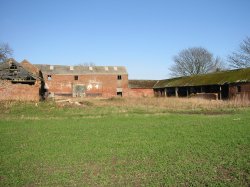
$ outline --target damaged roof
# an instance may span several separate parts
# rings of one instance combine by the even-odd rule
[[[152,89],[157,82],[157,80],[130,80],[128,81],[129,85],[129,88],[133,88],[148,89]]]
[[[54,65],[50,65],[34,64],[36,67],[40,69],[43,73],[50,74],[72,75],[94,74],[128,74],[126,68],[122,66],[72,66]]]
[[[41,76],[39,74],[39,69],[28,61],[29,60],[24,59],[20,64],[21,64],[21,66],[29,72],[36,76],[37,77]]]
[[[167,79],[158,81],[154,86],[154,88],[175,87],[195,86],[212,85],[220,85],[233,83],[242,82],[250,82],[250,68],[246,68],[244,69],[240,69],[224,71],[206,74],[200,75],[191,76],[174,78],[172,79]]]
[[[36,78],[37,79],[39,78],[37,77],[28,71],[17,62],[13,59],[9,59],[4,62],[0,64],[0,79],[5,80],[10,80],[13,82],[35,82]]]

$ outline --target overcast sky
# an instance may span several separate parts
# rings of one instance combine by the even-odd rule
[[[170,77],[168,69],[173,62],[173,56],[178,54],[180,50],[190,47],[204,47],[214,54],[226,59],[227,55],[238,48],[239,44],[246,36],[250,36],[250,0],[0,0],[0,42],[6,42],[14,49],[14,58],[18,61],[26,59],[35,64],[49,64],[74,65],[87,62],[92,62],[98,65],[109,65],[126,66],[129,74],[129,79],[162,79]]]

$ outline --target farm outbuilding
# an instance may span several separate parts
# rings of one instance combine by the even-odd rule
[[[129,96],[132,97],[152,97],[154,96],[154,92],[153,88],[154,86],[157,82],[157,80],[129,80]]]
[[[129,97],[151,97],[155,96],[162,97],[196,97],[210,99],[218,99],[222,100],[231,99],[250,99],[250,68],[232,70],[192,76],[180,77],[162,80],[128,80],[128,74],[126,68],[122,66],[74,66],[52,65],[34,65],[24,59],[20,64],[13,59],[9,59],[0,64],[0,100],[32,100],[36,101],[44,99],[48,97],[62,96],[75,97],[93,96],[104,97],[122,96]]]
[[[128,74],[126,68],[121,66],[74,66],[52,65],[43,65],[35,65],[42,73],[42,78],[43,78],[48,95],[52,97],[57,96],[68,96],[72,97],[95,96],[103,97],[122,96],[126,96],[128,92]]]
[[[179,97],[188,97],[192,96],[211,99],[218,99],[222,100],[229,99],[236,99],[243,98],[250,99],[250,68],[244,68],[246,69],[241,69],[225,71],[218,72],[200,75],[181,77],[170,79],[161,80],[157,82],[154,86],[154,91],[156,96],[167,97],[172,97],[170,96]]]
[[[39,76],[29,71],[20,64],[13,59],[9,59],[5,61],[6,62],[0,64],[0,100],[27,100],[38,101],[42,98],[40,98],[41,94],[40,95],[41,89],[41,82],[42,82]]]

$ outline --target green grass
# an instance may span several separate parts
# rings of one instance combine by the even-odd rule
[[[37,107],[33,104],[22,104],[11,104],[0,109],[0,186],[7,186],[206,186],[250,186],[250,108],[243,109],[227,114],[214,115],[170,113],[164,111],[153,113],[147,109],[137,108],[131,108],[125,112],[119,107],[102,107],[92,106],[81,108],[69,108],[63,107],[59,108],[50,103],[42,103]]]

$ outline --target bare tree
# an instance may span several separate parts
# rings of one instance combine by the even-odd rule
[[[232,55],[229,55],[228,60],[230,64],[231,67],[236,68],[245,68],[250,67],[250,37],[248,37],[240,44],[240,48],[237,52],[233,52]]]
[[[13,51],[7,43],[1,43],[0,46],[0,62],[4,62],[4,61],[12,56],[13,52]]]
[[[192,75],[203,74],[220,70],[224,67],[222,67],[223,62],[219,57],[215,58],[212,56],[214,55],[204,48],[200,47],[192,47],[194,48],[190,48],[182,50],[178,55],[174,56],[174,63],[175,63],[169,70],[171,71],[171,75],[174,76],[187,76]]]
[[[213,71],[217,72],[222,71],[227,69],[227,67],[225,63],[222,58],[221,59],[218,55],[214,60],[214,70],[212,70],[213,73]]]

